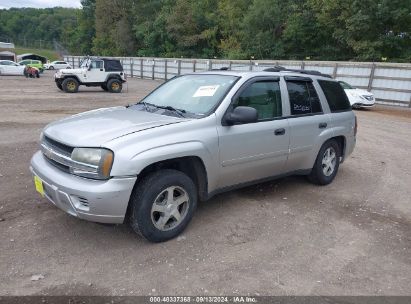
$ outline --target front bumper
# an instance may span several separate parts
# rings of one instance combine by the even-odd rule
[[[42,180],[46,198],[56,206],[65,212],[81,219],[97,222],[106,223],[123,223],[131,193],[137,177],[112,178],[108,180],[95,180],[78,177],[62,171],[51,164],[47,161],[40,151],[37,151],[32,158],[30,168],[31,172]]]
[[[375,103],[375,101],[371,102],[358,102],[353,104],[352,107],[356,108],[365,107],[374,107]]]

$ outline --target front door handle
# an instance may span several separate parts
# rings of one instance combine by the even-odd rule
[[[278,130],[277,128],[274,132],[274,133],[276,136],[280,135],[284,135],[285,133],[285,129],[283,128],[279,128]]]
[[[324,123],[319,123],[319,128],[322,129],[326,128],[327,127],[327,123],[323,122]]]

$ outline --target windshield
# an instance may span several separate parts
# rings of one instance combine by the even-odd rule
[[[339,82],[340,84],[343,88],[344,89],[356,89],[347,83],[342,81]]]
[[[186,75],[172,79],[159,87],[141,101],[142,104],[164,107],[174,108],[195,116],[204,116],[214,109],[236,81],[238,77],[227,75],[210,75],[198,74],[196,75]]]
[[[80,65],[80,68],[87,68],[88,66],[89,60],[90,59],[87,58],[83,59]]]

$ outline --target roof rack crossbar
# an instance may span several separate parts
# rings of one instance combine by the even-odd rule
[[[325,77],[330,78],[332,78],[331,75],[325,74],[315,70],[310,70],[292,69],[288,69],[284,67],[280,66],[275,66],[272,68],[267,68],[262,71],[271,72],[292,72],[304,74],[309,75],[313,75]]]

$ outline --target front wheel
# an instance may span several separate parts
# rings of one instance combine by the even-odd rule
[[[79,84],[77,80],[73,78],[67,78],[63,80],[62,84],[63,90],[67,93],[76,93],[78,90]]]
[[[197,206],[197,192],[196,187],[192,180],[185,174],[176,170],[166,169],[152,173],[147,176],[135,187],[130,200],[130,224],[133,230],[152,242],[159,242],[166,241],[175,237],[181,233],[186,227],[190,221]]]
[[[63,89],[62,85],[60,81],[56,81],[56,85],[60,90],[64,90]]]
[[[50,70],[54,70],[54,66],[50,66],[49,69]]]
[[[316,184],[322,185],[326,185],[332,182],[336,175],[338,171],[340,160],[341,153],[339,144],[334,140],[329,140],[323,144],[317,156],[313,169],[308,177],[310,181]]]

